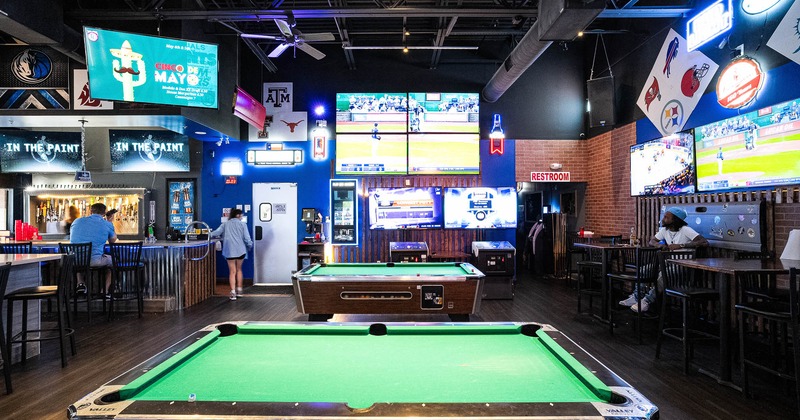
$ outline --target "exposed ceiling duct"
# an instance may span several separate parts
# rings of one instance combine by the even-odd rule
[[[602,12],[605,2],[597,0],[590,1],[572,0],[545,0],[539,2],[539,19],[532,25],[530,29],[506,59],[487,84],[482,91],[482,99],[491,103],[496,102],[527,69],[532,65],[551,44],[553,40],[571,41],[595,19]]]

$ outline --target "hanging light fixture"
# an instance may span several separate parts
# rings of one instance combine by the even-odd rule
[[[503,128],[501,126],[501,118],[500,114],[494,114],[493,119],[493,126],[490,132],[489,139],[490,137],[490,154],[496,154],[500,155],[504,154],[504,142],[505,136]]]

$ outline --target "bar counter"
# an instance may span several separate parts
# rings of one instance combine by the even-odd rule
[[[145,312],[164,312],[184,309],[200,302],[213,295],[216,279],[216,253],[214,249],[214,239],[209,243],[203,239],[194,241],[159,241],[143,244],[142,259],[145,265],[145,283],[144,296]],[[45,240],[41,241],[32,241],[34,252],[43,253],[57,253],[59,243],[69,243],[68,240]],[[134,240],[117,240],[118,244],[139,242]],[[130,310],[136,310],[133,305]],[[14,241],[4,243],[16,243]]]

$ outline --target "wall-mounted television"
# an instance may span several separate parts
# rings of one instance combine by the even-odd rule
[[[443,224],[443,203],[441,187],[410,187],[406,188],[369,188],[368,208],[370,229],[419,229],[442,228]]]
[[[82,170],[82,160],[81,135],[77,132],[47,132],[37,131],[3,130],[0,134],[0,170],[5,173],[16,172],[28,173],[33,172],[46,173],[73,172]]]
[[[444,188],[444,227],[460,229],[484,229],[517,228],[517,196],[515,187],[460,187],[456,188]]]
[[[375,135],[382,135],[386,133],[407,133],[407,93],[336,93],[336,133],[369,133]]]
[[[363,175],[377,174],[382,175],[407,174],[407,145],[406,134],[383,134],[379,135],[363,134],[339,134],[336,138],[336,174]]]
[[[710,124],[698,127],[694,129],[698,191],[708,191],[796,184],[800,184],[800,112],[800,100],[793,100],[760,109]]]
[[[694,146],[694,139],[691,129],[643,143],[630,146],[631,196],[668,195],[695,193]]]
[[[480,163],[479,134],[461,133],[454,133],[450,134],[408,134],[408,173],[417,175],[434,174],[478,174],[480,170]]]
[[[193,41],[128,33],[89,27],[84,27],[84,41],[90,90],[93,98],[98,99],[208,108],[218,108],[218,45]]]
[[[190,168],[190,155],[188,141],[188,137],[171,131],[151,130],[109,130],[109,135],[112,172],[188,172]]]
[[[409,132],[444,133],[479,133],[479,93],[474,93],[409,92],[408,104]]]

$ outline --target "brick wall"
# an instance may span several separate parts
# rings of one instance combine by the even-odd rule
[[[550,171],[549,165],[554,162],[563,164],[562,171],[569,172],[572,182],[583,182],[587,184],[585,201],[586,229],[602,235],[622,234],[626,237],[635,222],[635,199],[630,196],[630,146],[636,142],[635,124],[630,124],[587,140],[516,140],[516,178],[518,182],[530,182],[530,171]]]
[[[800,203],[796,202],[792,203],[778,203],[774,205],[775,235],[775,248],[777,257],[779,257],[785,248],[789,233],[793,229],[800,229]]]

